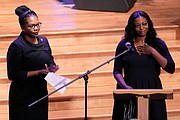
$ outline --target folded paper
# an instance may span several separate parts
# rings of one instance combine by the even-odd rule
[[[48,83],[52,85],[55,89],[58,89],[63,86],[70,82],[70,79],[67,78],[56,74],[52,72],[50,72],[46,75],[45,79]],[[67,86],[65,87],[61,88],[63,89],[58,90],[62,95],[65,91]]]

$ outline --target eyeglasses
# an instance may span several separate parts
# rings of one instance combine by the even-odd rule
[[[38,24],[27,25],[27,27],[31,29],[35,29],[35,27],[40,28],[42,24],[41,22],[36,23]]]

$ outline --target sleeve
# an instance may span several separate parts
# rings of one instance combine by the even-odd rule
[[[27,75],[27,71],[22,70],[22,52],[23,52],[19,46],[15,43],[13,42],[9,47],[7,54],[7,65],[8,79],[14,81],[22,82],[26,79]]]
[[[114,62],[114,67],[113,72],[114,76],[117,74],[122,74],[122,71],[124,67],[123,64],[123,55],[118,57],[117,57]],[[121,41],[118,45],[116,49],[115,56],[116,56],[122,53],[125,49],[125,45],[124,41]]]
[[[175,65],[174,60],[173,60],[171,55],[169,51],[167,46],[164,41],[161,41],[161,55],[167,59],[167,63],[165,67],[166,68],[162,68],[167,72],[173,74],[175,71]]]

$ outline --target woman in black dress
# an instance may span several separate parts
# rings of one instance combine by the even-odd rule
[[[8,78],[12,81],[10,86],[9,97],[9,119],[12,120],[48,120],[48,97],[30,107],[28,105],[38,99],[48,94],[47,87],[47,83],[44,78],[48,72],[55,72],[60,68],[55,64],[47,38],[42,36],[37,36],[40,30],[41,22],[39,22],[37,14],[26,6],[23,5],[16,8],[15,12],[19,17],[19,23],[22,31],[16,40],[13,41],[9,47],[7,55],[7,62]]]
[[[132,46],[132,50],[125,54],[117,58],[114,63],[114,68],[113,73],[115,78],[117,82],[117,89],[162,89],[161,81],[159,76],[160,74],[161,68],[167,72],[173,74],[175,70],[175,64],[164,41],[158,38],[152,22],[150,18],[146,12],[142,11],[136,11],[132,13],[125,28],[125,34],[123,38],[118,45],[116,49],[116,55],[121,53],[127,49],[125,45],[128,41]],[[137,109],[136,98],[131,100],[114,100],[114,106],[112,120],[127,120],[131,118],[137,118]],[[167,120],[167,117],[165,100],[151,100],[149,107],[149,120]]]

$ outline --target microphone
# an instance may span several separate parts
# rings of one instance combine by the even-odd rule
[[[128,49],[129,50],[135,51],[134,50],[132,47],[130,42],[126,42],[125,45]]]

